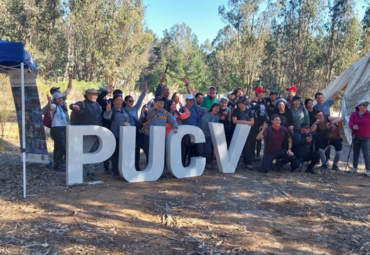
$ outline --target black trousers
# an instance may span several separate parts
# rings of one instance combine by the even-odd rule
[[[268,172],[271,168],[273,160],[276,159],[282,159],[282,165],[283,165],[289,162],[289,163],[293,163],[295,159],[295,156],[290,156],[287,154],[287,150],[283,149],[280,149],[279,151],[272,153],[265,153],[264,155],[262,171],[264,172]]]
[[[136,135],[136,139],[135,154],[135,166],[136,170],[139,170],[140,154],[140,150],[143,146],[143,137],[144,135],[141,131],[140,133],[137,129]]]
[[[111,155],[112,165],[112,171],[114,176],[118,176],[119,174],[118,166],[119,158],[119,139],[116,139],[116,147],[114,152],[112,156]]]
[[[51,127],[50,134],[52,138],[54,141],[54,148],[53,155],[54,163],[56,164],[60,164],[62,160],[64,155],[66,155],[66,127],[64,126],[59,126],[57,127]]]
[[[316,164],[320,161],[320,155],[319,153],[314,151],[310,151],[310,152],[302,157],[298,158],[299,157],[296,157],[292,165],[293,170],[294,169],[299,168],[299,167],[302,161],[303,162],[311,161],[312,162],[308,165],[307,170],[312,170]]]

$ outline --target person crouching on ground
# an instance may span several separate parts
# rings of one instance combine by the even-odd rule
[[[315,151],[310,151],[310,148],[314,138],[316,138],[317,134],[313,135],[310,131],[310,127],[308,122],[303,122],[300,126],[300,131],[294,133],[293,138],[293,147],[292,149],[294,153],[295,157],[293,168],[298,168],[301,163],[309,161],[311,162],[305,171],[310,173],[315,174],[314,167],[320,160],[320,154]]]
[[[294,154],[292,151],[292,140],[288,130],[280,125],[281,121],[279,116],[275,114],[271,116],[271,121],[272,125],[270,126],[266,123],[263,125],[261,130],[258,134],[256,139],[260,141],[263,137],[265,146],[264,151],[264,156],[262,164],[262,172],[267,173],[271,169],[272,163],[274,159],[283,160],[278,162],[277,167],[279,168],[288,162],[292,163],[295,159]],[[287,142],[288,146],[288,150],[284,148],[284,142]]]
[[[315,114],[316,121],[311,127],[311,132],[319,133],[329,129],[327,133],[324,138],[316,141],[318,143],[319,151],[322,163],[321,169],[325,170],[328,168],[327,164],[328,158],[325,152],[330,145],[334,146],[336,153],[333,161],[332,170],[338,171],[340,170],[337,165],[339,161],[342,151],[342,141],[337,124],[338,122],[343,121],[341,117],[324,116],[324,114],[321,110],[317,110]]]
[[[62,162],[63,158],[66,154],[66,134],[67,116],[65,112],[62,107],[64,104],[63,100],[63,96],[59,93],[55,93],[52,95],[53,101],[51,104],[51,99],[49,95],[47,96],[48,102],[48,109],[49,109],[52,122],[51,123],[50,135],[54,141],[54,150],[53,154],[54,160],[53,169],[57,171],[66,171],[66,166]]]
[[[369,105],[369,101],[365,100],[359,100],[357,104],[356,111],[352,113],[350,117],[349,126],[351,128],[354,137],[352,142],[353,144],[353,168],[349,170],[351,174],[357,172],[358,163],[360,151],[361,148],[363,154],[366,170],[366,175],[370,177],[370,117],[370,113],[367,109],[368,105]]]

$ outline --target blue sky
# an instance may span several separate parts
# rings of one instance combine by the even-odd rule
[[[220,17],[218,14],[218,8],[221,4],[227,6],[228,0],[143,0],[144,5],[147,6],[145,18],[147,27],[153,31],[161,39],[163,35],[163,30],[167,29],[169,30],[175,23],[186,23],[191,28],[193,33],[197,35],[199,42],[202,43],[208,38],[212,41],[216,36],[219,30],[225,26],[226,24],[222,22]]]
[[[186,23],[191,28],[192,33],[196,34],[200,43],[204,43],[207,38],[211,41],[215,38],[219,30],[227,24],[223,23],[218,13],[218,6],[223,5],[227,6],[228,0],[143,0],[144,5],[147,6],[145,18],[145,22],[148,28],[152,30],[159,38],[162,38],[164,29],[170,29],[175,23]],[[365,4],[365,0],[356,0],[356,8],[359,15],[359,19],[362,20],[365,9],[361,8]]]

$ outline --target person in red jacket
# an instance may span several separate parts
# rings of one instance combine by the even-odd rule
[[[366,171],[366,175],[370,177],[370,127],[369,129],[370,123],[370,113],[367,109],[369,105],[369,101],[365,100],[359,100],[357,104],[356,111],[352,113],[350,117],[349,126],[352,131],[354,137],[352,142],[353,144],[353,168],[348,172],[353,173],[357,172],[358,162],[360,151],[361,148],[363,155],[365,163]]]

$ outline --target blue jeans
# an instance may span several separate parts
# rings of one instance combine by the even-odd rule
[[[353,167],[356,168],[358,167],[358,162],[360,153],[360,149],[362,149],[364,159],[365,163],[366,170],[370,170],[370,137],[354,137],[353,142]]]

